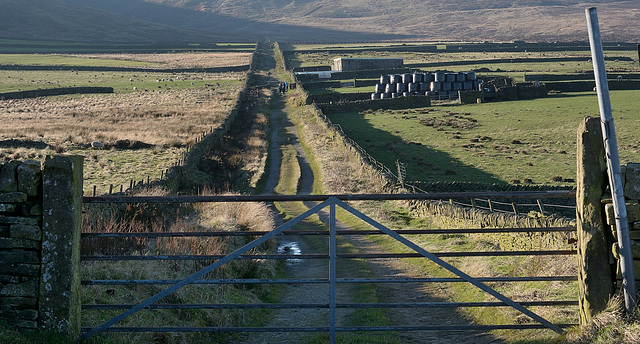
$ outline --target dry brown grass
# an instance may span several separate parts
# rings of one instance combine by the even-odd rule
[[[252,53],[232,53],[226,52],[222,53],[210,52],[203,52],[201,53],[182,53],[160,54],[78,54],[64,55],[76,57],[100,59],[125,60],[128,61],[149,62],[155,65],[144,66],[145,69],[167,69],[200,68],[209,68],[239,66],[250,64]]]
[[[639,312],[637,309],[632,317],[626,316],[624,308],[624,299],[621,294],[611,299],[606,309],[594,317],[591,323],[578,329],[571,331],[567,334],[567,343],[574,344],[586,344],[590,343],[615,344],[640,343],[640,329]]]
[[[160,92],[140,92],[125,94],[109,94],[12,100],[0,101],[0,120],[4,123],[0,130],[0,138],[43,141],[53,143],[57,146],[65,143],[74,144],[87,144],[95,140],[108,143],[124,139],[143,142],[154,145],[181,146],[195,136],[219,125],[233,106],[241,85],[237,83],[227,88],[217,89],[200,88],[164,91]]]
[[[210,203],[177,208],[164,205],[131,205],[119,210],[119,216],[101,216],[106,209],[89,208],[85,214],[83,232],[187,232],[230,231],[238,228],[250,231],[274,229],[271,211],[264,203],[232,203],[226,204]],[[254,238],[194,237],[184,238],[138,239],[113,239],[118,241],[107,242],[103,239],[83,239],[82,246],[83,254],[179,255],[207,255],[228,254]],[[177,260],[168,261],[82,261],[82,279],[182,279],[210,264],[213,260]],[[248,322],[254,322],[259,314],[232,310],[156,310],[141,312],[123,321],[122,326],[209,326],[213,327],[246,326]],[[162,300],[163,303],[208,304],[243,302],[258,302],[255,295],[246,290],[250,287],[221,284],[211,285],[190,285],[180,289]],[[126,304],[137,303],[161,291],[166,286],[103,286],[85,286],[81,289],[83,304]],[[275,273],[275,261],[253,260],[240,260],[228,263],[207,275],[206,278],[272,278]],[[212,343],[221,340],[212,334],[128,334],[112,334],[113,338],[110,342],[145,343],[155,342],[172,343]],[[83,311],[83,324],[98,324],[115,315],[108,311]],[[250,253],[271,252],[271,243],[267,243]],[[167,194],[163,189],[153,189],[143,194],[157,196]]]
[[[303,128],[300,132],[304,142],[313,149],[318,160],[318,164],[321,169],[324,192],[340,194],[353,193],[384,193],[384,184],[378,173],[370,166],[357,159],[354,153],[346,147],[341,137],[327,129],[326,125],[317,118],[311,106],[300,108],[296,115],[298,124]]]
[[[266,204],[254,202],[250,203],[198,203],[188,207],[157,204],[128,204],[112,212],[100,207],[87,209],[83,216],[83,232],[102,233],[148,233],[171,232],[244,231],[271,231],[275,226],[273,213]],[[84,239],[82,249],[84,254],[186,254],[205,255],[225,253],[229,247],[227,239],[190,237],[184,238],[160,238],[155,241],[145,238],[122,239],[106,238]],[[168,196],[168,190],[158,188],[146,189],[142,192],[135,193],[136,196]],[[213,195],[206,190],[202,194]]]

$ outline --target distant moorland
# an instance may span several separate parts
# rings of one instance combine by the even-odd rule
[[[0,0],[3,11],[3,19],[0,23],[0,39],[56,40],[61,41],[148,42],[207,42],[253,42],[266,39],[284,42],[333,42],[401,40],[457,41],[507,41],[520,40],[540,42],[566,41],[587,41],[587,31],[584,9],[592,5],[598,8],[603,39],[610,42],[640,42],[640,33],[636,29],[637,19],[640,15],[640,2],[625,0],[597,0],[586,2],[575,0],[523,0],[463,1],[412,0],[391,2],[364,0],[341,1],[337,0],[298,1],[282,0],[261,1],[255,0],[210,0],[200,1],[166,0],[36,0],[20,1]]]

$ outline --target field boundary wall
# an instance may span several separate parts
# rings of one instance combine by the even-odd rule
[[[565,92],[580,92],[593,91],[595,87],[595,80],[589,81],[577,81],[555,82],[545,82],[545,86],[550,90]],[[634,80],[610,80],[608,83],[610,90],[636,90],[640,89],[640,81]]]
[[[21,91],[0,93],[0,100],[32,98],[50,96],[73,94],[81,94],[104,93],[114,93],[114,89],[111,87],[62,87],[60,88],[41,89]]]
[[[426,107],[431,106],[431,98],[424,96],[411,96],[407,97],[403,97],[387,99],[369,100],[371,99],[346,102],[341,102],[332,104],[328,103],[318,103],[318,107],[325,113],[342,113],[363,111],[367,110],[392,109],[407,109],[419,107]]]
[[[78,156],[47,156],[44,161],[11,161],[0,165],[0,262],[0,320],[17,329],[24,330],[49,330],[66,334],[71,338],[77,338],[80,330],[80,257],[79,253],[82,205],[82,170],[83,158]]]
[[[157,73],[179,73],[202,72],[214,73],[235,72],[242,72],[249,69],[251,65],[244,65],[224,67],[198,68],[192,68],[156,69],[146,68],[107,66],[78,66],[56,65],[0,65],[0,70],[16,70],[39,71],[81,71],[104,72],[134,72]]]

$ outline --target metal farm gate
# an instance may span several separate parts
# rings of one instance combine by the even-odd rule
[[[310,201],[321,202],[304,213],[269,232],[177,232],[141,233],[83,233],[82,238],[164,238],[173,237],[256,236],[260,237],[227,255],[198,256],[82,256],[83,260],[215,260],[210,265],[182,280],[106,280],[90,279],[82,281],[82,285],[169,285],[166,289],[135,305],[83,305],[83,313],[95,310],[116,310],[123,312],[96,327],[83,327],[80,339],[87,339],[101,332],[320,332],[329,333],[330,342],[335,343],[337,332],[354,331],[485,331],[497,329],[548,329],[560,333],[566,328],[577,324],[554,324],[526,308],[532,306],[572,307],[578,305],[578,300],[516,302],[489,287],[486,283],[495,282],[505,283],[571,281],[577,280],[577,276],[473,277],[441,259],[446,257],[521,256],[575,255],[574,250],[462,252],[428,252],[402,235],[475,234],[525,232],[575,232],[576,227],[552,228],[422,230],[391,230],[344,202],[351,201],[470,199],[475,197],[494,198],[566,198],[575,197],[574,191],[549,191],[545,192],[394,194],[384,195],[305,195],[291,196],[271,195],[249,196],[187,196],[165,197],[84,197],[84,203],[183,203],[206,202],[277,202]],[[275,328],[265,327],[115,327],[118,322],[142,310],[159,309],[249,309],[316,308],[329,310],[328,326]],[[336,308],[395,308],[399,307],[415,308],[452,307],[511,307],[534,320],[532,324],[459,325],[430,324],[422,326],[340,326],[336,320]],[[161,299],[190,284],[307,284],[320,283],[328,285],[329,304],[316,304],[301,302],[297,304],[260,303],[254,304],[155,304]],[[382,303],[378,304],[364,303],[341,304],[336,302],[336,289],[339,284],[367,283],[469,283],[497,299],[492,302],[472,302]],[[235,259],[293,259],[329,259],[329,269],[327,278],[307,279],[287,278],[275,279],[202,279],[209,273]],[[456,276],[451,278],[337,278],[336,269],[339,259],[365,259],[388,258],[422,258],[431,260]],[[251,250],[279,235],[324,235],[329,237],[329,252],[325,254],[250,254]],[[387,235],[410,249],[412,253],[356,254],[338,254],[336,247],[336,237],[341,235]],[[329,231],[291,230],[294,226],[313,214],[320,212],[329,207],[330,222]],[[336,210],[338,206],[370,225],[373,230],[336,230]]]

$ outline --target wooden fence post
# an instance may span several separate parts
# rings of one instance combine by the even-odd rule
[[[602,140],[602,131],[599,118],[586,118],[581,124],[578,130],[577,159],[577,196],[576,203],[577,207],[578,255],[579,261],[578,274],[580,316],[580,324],[589,324],[595,314],[605,309],[608,302],[614,293],[615,277],[609,260],[611,240],[606,236],[604,207],[601,201],[605,189],[607,185],[607,171]]]
[[[538,199],[537,202],[539,209],[541,214],[544,215],[544,211],[545,211],[542,203],[540,199]]]

